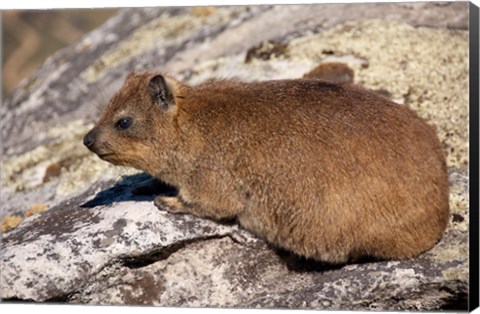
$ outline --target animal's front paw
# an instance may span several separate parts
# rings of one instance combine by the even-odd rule
[[[161,210],[165,210],[171,213],[187,213],[185,207],[182,203],[178,197],[164,196],[157,196],[154,200],[154,204],[157,208]]]

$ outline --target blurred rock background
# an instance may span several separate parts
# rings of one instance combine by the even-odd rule
[[[2,93],[3,99],[7,98],[20,81],[30,75],[51,55],[56,51],[78,40],[88,32],[99,26],[116,13],[117,9],[68,9],[64,10],[11,10],[2,12],[2,77]]]

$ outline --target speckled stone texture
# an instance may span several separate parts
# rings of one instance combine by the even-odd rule
[[[0,297],[5,300],[101,304],[141,304],[165,306],[388,310],[466,310],[468,294],[468,34],[468,3],[344,4],[195,8],[124,9],[105,24],[75,44],[56,53],[1,106],[2,162],[2,237],[0,267]],[[274,248],[240,228],[235,222],[217,222],[188,215],[174,215],[159,211],[153,204],[153,196],[132,195],[132,188],[149,177],[130,169],[109,165],[87,151],[82,144],[82,137],[92,125],[104,103],[121,84],[129,71],[161,70],[192,84],[214,77],[235,78],[248,81],[301,77],[319,64],[326,61],[344,62],[355,71],[355,83],[388,96],[401,105],[409,106],[436,128],[444,147],[449,171],[451,220],[444,237],[433,249],[414,259],[403,261],[371,261],[339,266],[325,265],[298,258]],[[166,186],[164,193],[173,192]]]

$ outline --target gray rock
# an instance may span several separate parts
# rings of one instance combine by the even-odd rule
[[[2,163],[2,222],[9,226],[2,235],[0,267],[0,297],[5,300],[101,304],[140,304],[201,307],[208,306],[234,307],[381,310],[466,310],[468,294],[468,223],[467,128],[464,122],[468,115],[468,3],[406,3],[402,4],[358,4],[228,7],[194,10],[190,8],[124,9],[105,24],[75,44],[56,53],[31,77],[22,83],[1,108],[3,148]],[[355,83],[376,90],[383,90],[395,100],[409,106],[435,126],[444,146],[450,173],[451,222],[442,240],[431,250],[414,259],[402,261],[366,261],[347,265],[324,265],[300,258],[274,248],[240,228],[235,222],[217,222],[188,215],[172,215],[155,208],[152,195],[140,196],[132,194],[132,188],[149,177],[129,169],[113,167],[89,153],[80,142],[98,114],[98,106],[103,104],[131,70],[167,70],[176,77],[194,83],[216,76],[253,80],[300,77],[320,63],[333,59],[345,61],[355,72]],[[277,55],[245,61],[247,53],[267,40],[284,46]],[[27,217],[26,213],[36,203],[45,204],[49,210]],[[53,164],[61,171],[46,181],[48,169]],[[14,216],[23,221],[15,228],[6,223]],[[173,192],[165,186],[164,194]]]
[[[113,264],[117,263],[134,264],[134,260],[141,260],[149,256],[167,256],[188,243],[219,237],[228,236],[239,241],[252,242],[258,241],[236,225],[225,225],[187,215],[174,217],[170,214],[160,211],[153,205],[152,197],[140,197],[132,195],[128,188],[119,184],[104,190],[108,184],[102,184],[93,187],[86,193],[52,208],[43,214],[26,219],[18,228],[4,235],[2,246],[2,271],[0,277],[2,298],[18,298],[24,300],[44,301],[72,293],[85,284],[86,280]],[[94,199],[88,200],[98,189],[102,190]]]

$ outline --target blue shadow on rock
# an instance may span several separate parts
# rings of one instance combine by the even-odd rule
[[[106,206],[111,205],[116,202],[135,201],[153,201],[156,195],[176,195],[178,191],[175,187],[173,187],[154,178],[146,173],[142,173],[123,177],[122,180],[118,181],[112,186],[112,181],[101,183],[99,187],[102,191],[96,194],[92,200],[88,201],[81,205],[82,208],[90,208],[98,206]]]

